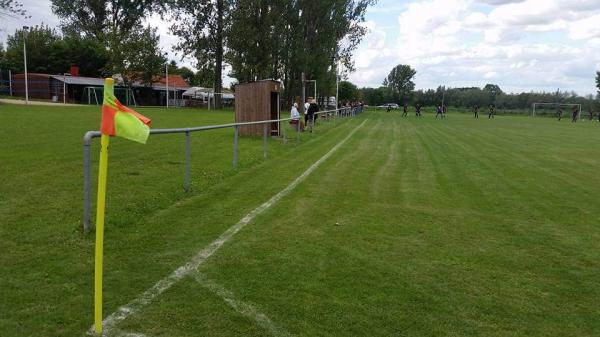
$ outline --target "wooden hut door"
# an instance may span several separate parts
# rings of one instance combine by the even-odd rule
[[[271,107],[270,119],[273,120],[279,119],[279,93],[277,92],[271,92],[271,100],[270,109]],[[271,135],[275,135],[275,136],[279,135],[279,123],[275,122],[276,123],[271,123]]]

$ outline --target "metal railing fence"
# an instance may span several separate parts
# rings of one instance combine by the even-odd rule
[[[185,158],[183,186],[185,191],[189,191],[191,179],[190,175],[191,163],[191,133],[228,128],[234,128],[233,151],[233,155],[232,164],[234,169],[237,168],[238,160],[238,152],[239,130],[241,126],[258,125],[263,124],[263,155],[265,159],[267,158],[268,146],[268,125],[272,123],[277,123],[288,122],[292,118],[279,118],[281,119],[226,124],[184,128],[150,129],[150,135],[178,134],[182,133],[185,134]],[[83,216],[82,221],[85,232],[90,232],[93,228],[91,221],[91,148],[93,139],[101,136],[101,131],[87,131],[83,138]],[[322,111],[315,114],[318,115],[325,115],[328,122],[333,116],[334,124],[337,119],[342,118],[352,117],[361,111],[355,108],[341,108],[339,109]],[[282,128],[283,132],[284,143],[287,142],[286,128]],[[297,143],[301,139],[299,130],[296,134]],[[313,116],[310,127],[314,125],[315,119],[314,114]]]

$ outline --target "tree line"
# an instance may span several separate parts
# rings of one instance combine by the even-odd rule
[[[486,84],[483,88],[475,87],[451,88],[439,85],[436,89],[424,89],[414,90],[415,86],[413,79],[417,72],[408,65],[398,65],[392,69],[379,88],[360,88],[349,82],[340,82],[340,100],[360,100],[371,106],[377,106],[389,103],[413,105],[419,103],[424,106],[435,106],[443,103],[447,106],[459,108],[471,108],[477,105],[481,107],[493,104],[499,109],[506,110],[524,110],[529,111],[534,103],[582,104],[582,109],[587,111],[591,108],[596,111],[600,109],[600,71],[596,72],[596,84],[598,91],[597,95],[581,96],[572,91],[540,92],[506,93],[497,84]]]
[[[353,70],[352,54],[366,33],[366,28],[362,25],[366,11],[377,0],[261,0],[139,0],[117,1],[87,0],[52,0],[52,11],[61,19],[60,34],[45,26],[34,27],[27,35],[30,69],[58,73],[66,71],[65,64],[72,63],[80,65],[82,73],[89,76],[121,74],[127,79],[149,82],[153,75],[160,74],[166,61],[165,53],[159,47],[159,38],[155,29],[147,25],[145,19],[153,15],[161,15],[170,25],[170,31],[180,39],[174,49],[193,62],[197,72],[192,74],[184,70],[192,83],[215,88],[217,92],[221,92],[224,65],[228,64],[232,71],[228,74],[240,83],[265,79],[282,79],[285,88],[284,95],[289,102],[300,95],[302,74],[304,78],[317,81],[318,91],[325,97],[335,94],[336,71],[340,63],[346,69]],[[5,50],[0,53],[1,66],[19,70],[23,63],[18,57],[22,48],[23,32],[18,31],[10,37]],[[85,44],[85,53],[73,46],[77,43]],[[53,55],[46,60],[35,55],[37,49],[39,54]]]

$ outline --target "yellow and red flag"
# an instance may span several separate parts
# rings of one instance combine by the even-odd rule
[[[134,141],[145,144],[150,132],[149,127],[151,123],[150,119],[123,105],[114,95],[114,80],[110,78],[105,79],[102,113],[101,133],[105,135],[122,137]]]
[[[148,118],[121,104],[114,94],[114,80],[111,78],[106,78],[104,85],[104,94],[102,110],[101,133],[101,142],[99,166],[96,223],[95,266],[95,271],[94,330],[98,335],[102,334],[103,324],[102,319],[103,287],[102,283],[103,277],[103,247],[105,212],[105,206],[108,164],[108,148],[110,136],[117,136],[141,143],[145,144],[150,132],[149,127],[151,122]]]

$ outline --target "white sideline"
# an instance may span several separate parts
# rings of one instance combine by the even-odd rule
[[[201,250],[184,265],[180,267],[148,289],[137,298],[122,306],[103,320],[103,336],[112,336],[114,330],[118,324],[137,312],[138,310],[152,302],[153,300],[196,269],[218,250],[221,246],[229,240],[257,216],[262,213],[288,194],[314,171],[349,139],[366,123],[367,119],[350,132],[347,136],[324,155],[299,176],[288,186],[261,205],[253,210],[219,236],[217,239]],[[93,336],[94,326],[90,327],[89,333]]]
[[[230,307],[239,313],[255,321],[262,328],[270,332],[271,335],[277,337],[287,337],[293,335],[274,324],[270,319],[251,304],[236,299],[233,293],[213,281],[208,279],[202,273],[196,273],[195,276],[196,281],[202,286],[223,299]]]

